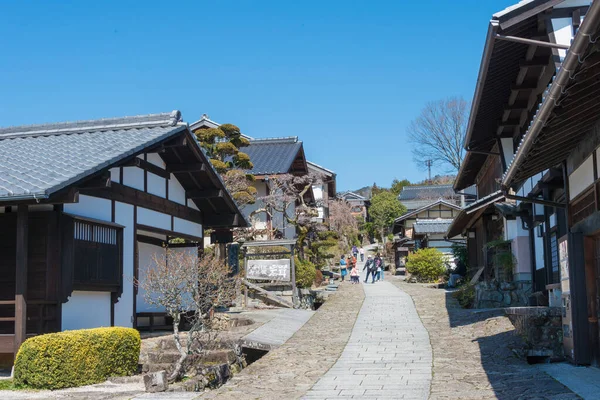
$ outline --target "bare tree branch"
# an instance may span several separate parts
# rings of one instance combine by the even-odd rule
[[[453,97],[428,103],[422,111],[420,116],[412,121],[408,129],[408,139],[414,146],[412,151],[414,161],[421,167],[425,166],[427,160],[431,160],[433,164],[447,167],[449,171],[458,171],[464,155],[462,144],[468,120],[467,102],[463,98],[457,97]]]

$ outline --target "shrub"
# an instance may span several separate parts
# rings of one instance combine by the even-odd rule
[[[297,286],[303,288],[310,288],[315,280],[316,276],[316,269],[313,263],[307,260],[301,260],[297,257],[295,257],[295,262],[296,282]]]
[[[86,329],[47,334],[33,337],[24,342],[17,353],[14,369],[14,380],[16,386],[25,386],[38,389],[56,389],[86,385],[102,382],[112,376],[125,376],[134,374],[137,370],[141,343],[139,332],[130,328],[110,327],[104,328]]]
[[[406,270],[415,278],[420,282],[429,282],[436,281],[446,270],[444,256],[440,251],[434,248],[426,248],[420,250],[415,253],[410,255],[406,264]]]
[[[324,279],[321,271],[317,269],[315,272],[315,278],[314,283],[316,287],[318,287],[322,285]]]
[[[461,307],[466,308],[471,308],[474,306],[475,298],[475,286],[467,283],[451,294],[457,300]]]

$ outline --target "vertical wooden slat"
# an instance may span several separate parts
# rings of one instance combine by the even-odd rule
[[[26,337],[27,305],[26,306],[27,286],[28,243],[28,206],[22,204],[18,206],[17,214],[16,239],[16,255],[15,310],[15,329],[14,350],[16,354],[21,344],[25,341]]]

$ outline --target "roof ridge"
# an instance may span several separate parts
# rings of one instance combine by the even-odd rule
[[[65,122],[16,126],[0,128],[0,140],[10,138],[28,136],[35,136],[54,135],[87,131],[97,131],[143,127],[166,126],[176,126],[181,120],[181,112],[175,109],[174,111],[166,113],[151,114],[132,116]]]
[[[285,137],[263,138],[257,138],[251,139],[249,140],[250,144],[259,142],[266,143],[298,143],[299,141],[297,136],[291,136],[289,137]]]

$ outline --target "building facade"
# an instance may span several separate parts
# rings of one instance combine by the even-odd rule
[[[147,323],[143,312],[160,312],[165,310],[151,309],[133,281],[144,279],[144,271],[150,266],[152,256],[164,254],[167,247],[197,255],[202,248],[203,230],[244,227],[247,223],[177,110],[171,113],[68,123],[15,127],[0,129],[0,172],[3,182],[0,186],[0,232],[3,250],[0,265],[0,354],[14,354],[28,335],[101,326],[138,327]],[[171,238],[179,238],[178,244],[170,244]]]

